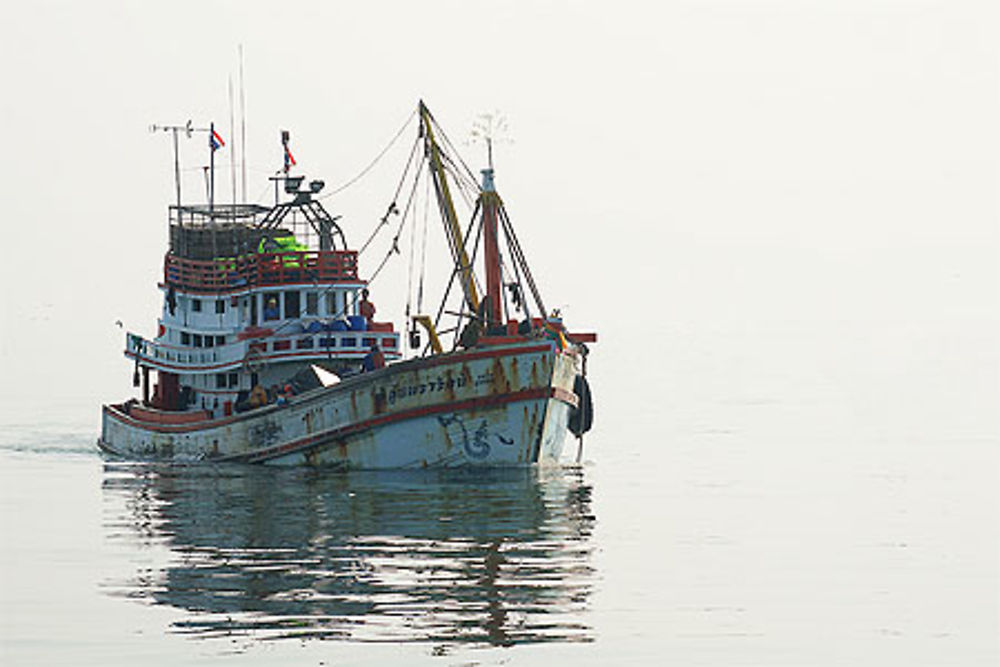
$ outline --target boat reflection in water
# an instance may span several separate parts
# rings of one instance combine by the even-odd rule
[[[126,582],[114,582],[108,587],[116,593],[187,611],[174,630],[200,638],[240,635],[261,639],[312,637],[353,641],[411,641],[495,645],[546,642],[579,642],[593,639],[586,617],[595,574],[590,564],[593,517],[590,513],[591,489],[578,469],[523,469],[326,473],[258,467],[173,466],[108,464],[104,484],[106,498],[125,510],[106,517],[106,530],[130,542],[167,544],[171,563],[157,573],[139,571]]]

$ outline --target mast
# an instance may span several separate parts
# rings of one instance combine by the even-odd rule
[[[479,308],[479,298],[474,283],[471,263],[465,249],[462,232],[458,221],[440,154],[439,148],[434,138],[430,112],[421,100],[419,108],[426,149],[439,206],[445,221],[445,228],[455,263],[459,271],[466,302],[472,313],[477,313]]]
[[[483,180],[481,200],[484,247],[484,258],[487,288],[487,297],[488,309],[486,314],[489,324],[495,325],[502,322],[502,309],[504,296],[502,290],[498,228],[498,210],[501,204],[499,196],[496,191],[493,176],[492,159],[490,159],[490,168],[482,170]]]

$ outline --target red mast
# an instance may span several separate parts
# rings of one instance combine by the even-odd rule
[[[488,303],[488,309],[485,314],[489,324],[494,325],[502,323],[502,309],[503,297],[500,264],[500,256],[498,230],[498,210],[500,203],[499,197],[495,190],[493,178],[493,168],[482,170],[483,178],[483,192],[481,196],[484,244],[484,257]]]

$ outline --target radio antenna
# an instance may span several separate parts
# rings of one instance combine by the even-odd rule
[[[150,126],[150,131],[154,133],[160,131],[171,132],[173,141],[175,183],[177,206],[179,211],[181,204],[181,186],[179,160],[179,156],[178,137],[179,133],[184,133],[187,138],[191,138],[193,132],[209,131],[209,128],[194,128],[190,119],[184,126],[177,125],[158,125],[154,124]]]
[[[240,158],[242,178],[242,203],[247,203],[247,173],[246,150],[246,123],[245,98],[243,51],[242,44],[238,45],[239,61],[239,99],[241,123],[240,136]]]

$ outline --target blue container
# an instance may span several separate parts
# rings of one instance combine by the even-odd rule
[[[310,333],[318,333],[324,329],[323,323],[317,320],[309,323],[306,328],[306,331]]]
[[[348,317],[351,331],[366,331],[368,328],[367,318],[361,315],[352,315]]]
[[[329,324],[329,331],[345,331],[349,330],[348,323],[341,319],[338,319]]]

